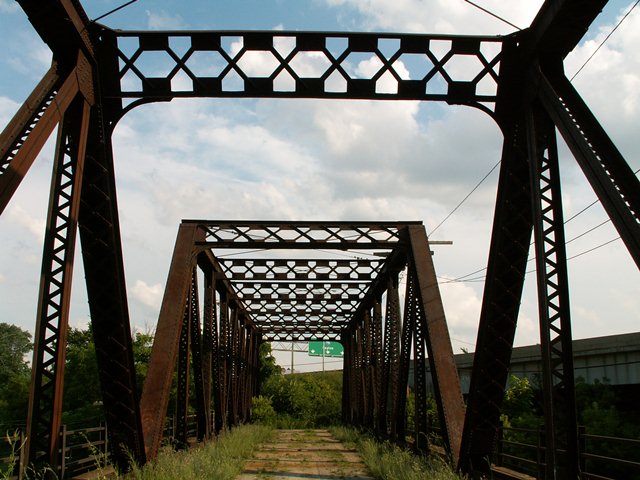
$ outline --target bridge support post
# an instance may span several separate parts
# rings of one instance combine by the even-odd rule
[[[579,462],[571,328],[567,266],[557,147],[554,125],[538,103],[534,102],[526,114],[527,138],[531,178],[533,207],[540,331],[542,352],[543,390],[546,439],[545,438],[545,479],[579,478]]]
[[[66,346],[76,234],[89,122],[90,106],[83,97],[78,95],[65,113],[58,136],[54,163],[44,246],[32,368],[32,379],[27,422],[27,436],[25,448],[30,462],[36,464],[47,463],[55,470],[58,462],[59,438],[61,423]]]

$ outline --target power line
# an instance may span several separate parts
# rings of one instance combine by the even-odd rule
[[[487,270],[487,266],[467,274],[451,279],[441,283],[466,282],[478,281],[477,280],[484,277],[477,277],[473,279],[464,280],[468,277]],[[601,201],[598,197],[594,201],[573,215],[568,219],[564,221],[564,225],[565,225]],[[611,221],[611,219],[609,219],[597,225],[565,242],[565,245],[593,231],[603,225]],[[634,171],[635,176],[640,172],[640,168]],[[579,256],[589,252],[582,252],[576,256]],[[530,261],[535,260],[535,257],[531,260]],[[594,249],[600,248],[599,246]]]
[[[469,0],[463,0],[467,3],[490,15],[495,18],[520,31],[522,29],[516,25],[512,23],[500,16],[477,4]]]
[[[583,69],[596,54],[600,49],[617,29],[624,21],[640,2],[640,0],[637,0],[632,6],[629,10],[620,20],[607,36],[603,40],[596,49],[587,59],[574,75],[571,77],[570,81],[573,81],[574,79]]]
[[[455,213],[460,206],[470,197],[499,165],[500,165],[501,161],[498,161],[489,171],[463,199],[435,228],[427,235],[430,236]]]
[[[139,0],[131,0],[126,3],[109,11],[106,13],[92,20],[92,22],[97,22],[97,21],[102,19],[134,3]]]
[[[591,252],[597,250],[614,242],[620,239],[621,237],[619,236],[615,238],[599,245],[590,249],[584,251],[572,256],[567,258],[567,260],[571,260]]]

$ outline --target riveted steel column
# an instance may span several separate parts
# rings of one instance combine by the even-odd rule
[[[180,332],[177,371],[176,421],[176,427],[175,438],[180,448],[186,448],[188,444],[188,428],[189,382],[190,368],[189,361],[190,352],[191,308],[191,292],[189,292],[188,297],[185,302],[184,312]]]
[[[219,387],[220,405],[219,412],[216,412],[216,422],[220,429],[224,429],[230,426],[228,422],[230,369],[229,350],[230,346],[229,341],[230,322],[229,317],[229,308],[226,290],[220,290],[220,325],[219,348]]]
[[[542,354],[543,388],[545,419],[545,479],[579,478],[578,436],[577,427],[568,280],[563,217],[556,138],[553,123],[536,102],[527,113],[527,135],[532,185],[539,313]]]
[[[533,225],[532,221],[529,170],[526,154],[524,124],[512,117],[505,135],[489,256],[468,398],[461,451],[460,467],[467,472],[473,471],[488,474],[490,469],[489,459],[492,453],[500,421],[500,412],[506,386],[521,299]]]
[[[196,261],[192,249],[198,234],[197,225],[182,223],[179,228],[157,326],[147,374],[140,403],[147,458],[155,458],[160,445],[173,377],[180,345],[182,326],[192,278],[192,271]]]
[[[205,401],[204,382],[202,351],[202,337],[200,315],[198,289],[198,268],[194,267],[192,275],[192,283],[190,297],[190,345],[191,357],[193,368],[193,376],[196,398],[197,434],[198,441],[203,441],[207,436],[207,412],[208,408]]]
[[[389,387],[385,393],[385,403],[387,406],[389,427],[385,424],[384,429],[388,430],[392,439],[397,438],[398,424],[398,405],[397,398],[400,387],[400,335],[401,317],[399,295],[398,289],[399,281],[397,271],[389,278],[389,287],[387,291],[387,299],[385,329],[385,339],[384,343],[385,353],[385,376],[388,380]]]
[[[27,442],[24,448],[28,453],[30,462],[48,464],[55,470],[57,465],[61,420],[66,346],[76,234],[88,129],[90,105],[79,95],[65,114],[58,136],[53,171],[43,255],[33,357],[31,390],[27,423]]]
[[[620,235],[636,264],[640,269],[640,182],[635,174],[571,83],[562,72],[549,77],[541,76],[539,82],[540,87],[538,95],[547,112],[566,142]]]
[[[386,423],[386,411],[383,411],[382,403],[383,387],[386,391],[387,385],[382,379],[384,366],[382,328],[382,315],[381,298],[377,297],[373,307],[373,323],[372,327],[373,339],[373,354],[372,383],[373,395],[372,399],[373,407],[373,426],[374,430],[378,435],[383,434],[381,427],[382,422]]]
[[[451,454],[454,464],[458,463],[465,411],[457,369],[455,362],[441,297],[426,234],[423,226],[408,226],[411,249],[411,258],[409,271],[413,273],[415,288],[413,294],[417,303],[415,311],[416,319],[413,328],[424,333],[424,340],[420,339],[420,335],[416,334],[416,342],[426,341],[426,344],[439,414],[443,424],[443,436]]]
[[[394,401],[395,404],[394,413],[395,430],[392,429],[393,439],[397,444],[404,444],[406,435],[407,393],[411,351],[414,325],[414,318],[411,314],[411,310],[410,306],[413,299],[412,297],[414,293],[410,287],[411,283],[408,277],[406,281],[405,301],[401,334],[400,339],[400,348],[398,374],[398,387]],[[411,276],[411,271],[407,270],[407,277]]]
[[[217,372],[215,356],[217,355],[217,315],[215,301],[215,282],[213,278],[213,268],[207,268],[202,270],[204,275],[203,312],[202,360],[204,400],[206,424],[206,430],[205,434],[206,438],[210,438],[215,431],[214,419],[212,417],[212,408],[215,408],[212,398],[212,389],[217,388],[216,376]]]
[[[426,331],[425,320],[418,297],[413,292],[410,296],[412,300],[408,314],[413,317],[414,326],[414,389],[415,411],[414,425],[415,427],[415,445],[417,450],[426,454],[428,450],[427,411],[426,384],[426,372],[425,337]],[[408,283],[407,288],[414,292],[416,291],[415,278],[412,274],[408,280],[411,284]]]

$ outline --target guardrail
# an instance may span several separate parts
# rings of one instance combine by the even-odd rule
[[[55,473],[58,479],[71,478],[85,472],[105,467],[108,462],[108,451],[107,428],[103,425],[87,428],[69,430],[63,425],[60,431],[60,445],[59,456]],[[13,432],[3,435],[0,441],[0,476],[14,480],[22,480],[28,463],[27,454],[22,447],[24,446],[24,434],[22,429],[18,429]]]
[[[586,434],[584,427],[579,427],[581,473],[584,480],[614,480],[619,479],[640,480],[640,440],[627,438]],[[499,429],[497,445],[494,461],[495,466],[505,467],[511,470],[529,475],[537,479],[545,479],[545,458],[544,431],[542,427],[535,429],[504,427]]]

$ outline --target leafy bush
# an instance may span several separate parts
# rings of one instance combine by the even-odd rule
[[[341,387],[340,372],[328,372],[324,374],[271,375],[264,383],[262,387],[261,396],[254,398],[252,409],[252,415],[255,422],[264,423],[282,428],[310,428],[338,424],[341,419]],[[267,399],[270,406],[276,414],[276,418],[270,417],[269,408],[266,404]]]

